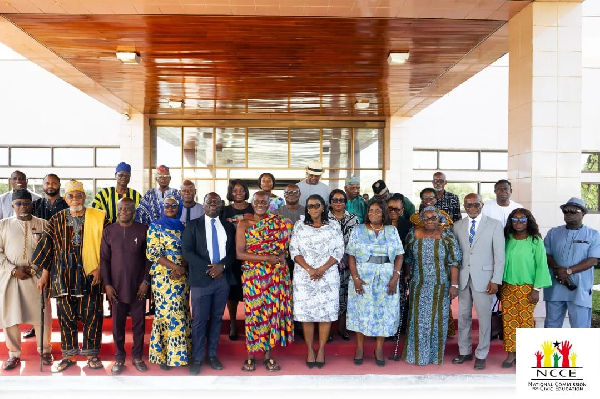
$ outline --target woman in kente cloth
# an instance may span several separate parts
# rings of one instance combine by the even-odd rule
[[[191,351],[191,322],[189,304],[189,288],[187,272],[187,264],[182,257],[181,237],[185,226],[180,221],[183,206],[175,196],[167,196],[164,201],[163,217],[150,224],[147,237],[147,259],[152,262],[150,273],[151,277],[152,290],[155,300],[155,311],[150,340],[149,363],[159,364],[161,369],[168,370],[174,366],[183,366],[188,364]]]
[[[260,191],[253,195],[254,216],[240,221],[236,233],[236,250],[238,259],[242,259],[242,276],[243,296],[245,307],[245,332],[248,357],[242,368],[243,371],[250,372],[255,370],[255,355],[265,352],[265,359],[263,363],[268,371],[279,371],[280,367],[271,355],[271,349],[278,343],[284,346],[293,342],[294,336],[292,313],[291,283],[290,276],[285,260],[293,226],[291,221],[279,215],[268,214],[269,206],[269,196],[266,192]]]

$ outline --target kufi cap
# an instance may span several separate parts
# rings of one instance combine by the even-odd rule
[[[360,176],[356,175],[351,175],[353,176],[348,176],[345,180],[345,184],[346,186],[351,185],[360,185]]]
[[[79,192],[85,193],[83,183],[79,181],[71,179],[66,185],[65,188],[65,194],[76,191],[81,191]]]
[[[586,208],[585,203],[582,199],[576,197],[572,197],[564,204],[560,206],[561,210],[570,205],[579,207],[584,213],[588,213],[588,209]]]
[[[383,195],[388,192],[388,189],[384,181],[382,180],[377,180],[372,186],[372,187],[374,194],[379,195]]]
[[[169,169],[168,167],[164,165],[159,165],[161,166],[156,167],[156,170],[157,174],[170,174]]]
[[[128,164],[124,162],[121,162],[117,165],[115,174],[116,173],[123,171],[130,173],[131,173],[131,166]]]
[[[307,165],[306,170],[307,173],[313,175],[319,175],[319,176],[323,174],[323,169],[322,164],[318,161],[312,161]]]
[[[32,200],[32,196],[30,192],[26,189],[17,189],[19,190],[14,190],[12,193],[12,200],[25,199]]]

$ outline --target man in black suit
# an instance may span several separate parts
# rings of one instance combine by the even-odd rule
[[[224,310],[228,297],[230,285],[236,284],[231,267],[236,258],[235,239],[235,228],[233,224],[219,219],[223,202],[217,193],[211,192],[204,197],[204,205],[205,215],[188,223],[184,232],[182,240],[183,257],[189,262],[189,282],[191,289],[191,296],[193,317],[192,332],[192,350],[194,362],[190,366],[190,375],[196,375],[200,373],[206,345],[208,346],[206,362],[215,370],[220,370],[224,368],[216,355]],[[207,333],[207,323],[210,317],[210,326]],[[208,337],[208,345],[205,344]]]

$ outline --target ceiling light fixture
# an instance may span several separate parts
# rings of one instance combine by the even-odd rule
[[[365,98],[361,99],[358,99],[355,104],[355,109],[363,110],[368,109],[370,104],[370,100]]]
[[[409,57],[409,52],[407,51],[405,52],[390,52],[388,58],[388,64],[391,65],[400,65],[406,63]]]
[[[169,106],[172,108],[182,108],[183,104],[183,101],[173,100],[169,100]]]
[[[116,56],[123,64],[140,64],[141,60],[141,57],[135,52],[118,52],[117,51]]]

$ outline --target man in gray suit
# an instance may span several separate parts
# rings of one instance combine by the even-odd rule
[[[485,360],[489,352],[491,328],[491,311],[493,298],[502,282],[505,259],[505,242],[502,225],[499,221],[488,217],[481,214],[483,204],[481,196],[475,193],[471,193],[464,198],[464,207],[468,216],[456,222],[454,226],[454,231],[462,251],[462,267],[459,272],[459,298],[458,331],[459,355],[451,363],[458,364],[473,360],[471,331],[472,327],[472,308],[474,304],[479,322],[479,342],[475,354],[476,359],[474,368],[478,370],[485,370]]]

